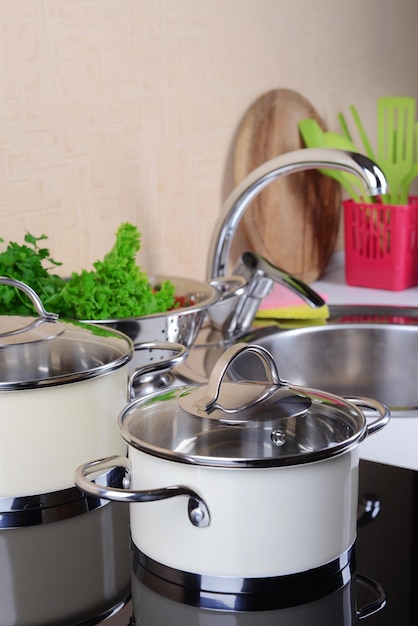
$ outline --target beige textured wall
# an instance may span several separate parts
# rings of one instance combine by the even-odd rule
[[[418,22],[417,0],[155,0],[0,0],[0,237],[20,241],[26,231],[48,234],[51,254],[64,262],[62,273],[87,267],[111,247],[117,226],[127,219],[138,226],[144,238],[139,261],[148,272],[204,278],[209,237],[225,196],[232,186],[228,173],[229,152],[239,121],[252,102],[263,92],[278,87],[294,89],[309,99],[331,128],[337,129],[337,112],[355,103],[372,130],[376,97],[384,95],[418,95],[416,30]]]

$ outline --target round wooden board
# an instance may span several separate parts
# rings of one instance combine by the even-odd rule
[[[313,282],[322,274],[334,249],[338,235],[341,209],[341,187],[336,181],[312,169],[282,177],[274,181],[259,193],[245,212],[237,229],[237,239],[241,245],[260,254],[272,263],[308,283]],[[302,95],[287,89],[277,89],[266,93],[256,100],[247,112],[239,128],[233,158],[234,183],[238,184],[243,178],[261,164],[283,153],[303,148],[304,144],[298,129],[298,121],[307,118],[315,118],[325,131],[325,125],[311,104]],[[241,252],[235,247],[235,254]]]

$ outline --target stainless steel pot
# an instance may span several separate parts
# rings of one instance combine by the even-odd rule
[[[224,589],[227,580],[230,593],[241,588],[245,578],[247,591],[268,579],[272,585],[280,577],[316,571],[325,573],[347,561],[356,536],[359,446],[365,438],[379,431],[389,421],[389,411],[377,401],[363,398],[346,399],[319,391],[297,387],[281,381],[271,354],[257,346],[235,344],[222,355],[212,372],[208,385],[184,387],[134,401],[120,413],[119,426],[123,439],[128,443],[129,459],[117,457],[87,462],[76,470],[76,484],[86,492],[114,500],[129,501],[132,540],[139,557],[148,569],[155,569],[181,585],[191,581],[213,591]],[[232,362],[251,353],[258,356],[264,365],[267,380],[262,382],[228,382],[227,374]],[[89,476],[113,466],[125,467],[127,471],[126,489],[104,489],[90,482]],[[371,413],[375,421],[367,421],[367,413]]]
[[[46,312],[35,292],[23,283],[2,277],[0,283],[15,286],[31,297],[40,317],[0,316],[0,405],[2,410],[0,429],[0,497],[31,496],[68,488],[74,486],[74,468],[91,455],[126,454],[126,445],[120,438],[116,420],[117,415],[133,396],[133,381],[141,372],[128,373],[128,365],[133,355],[133,343],[126,335],[112,329],[79,323],[58,321],[57,315]],[[167,352],[177,362],[185,357],[187,351],[182,345],[165,343],[159,345],[163,350],[163,360],[153,362],[153,369],[166,365]],[[141,348],[147,353],[146,360],[150,361],[150,352],[156,344],[144,344]]]

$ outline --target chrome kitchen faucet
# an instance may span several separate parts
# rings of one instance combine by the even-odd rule
[[[380,195],[387,192],[387,181],[381,169],[371,160],[365,156],[360,154],[333,149],[319,148],[306,148],[282,154],[268,161],[257,168],[243,179],[239,185],[235,188],[224,203],[220,216],[215,226],[210,245],[207,268],[207,279],[222,277],[226,274],[232,239],[239,222],[247,207],[257,194],[270,183],[279,177],[306,170],[323,168],[341,170],[357,175],[362,181],[368,191],[368,195]]]

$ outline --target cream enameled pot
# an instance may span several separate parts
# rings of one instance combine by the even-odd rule
[[[145,568],[178,584],[203,585],[211,591],[250,589],[257,581],[320,570],[328,573],[349,557],[356,535],[358,488],[359,445],[366,437],[379,431],[389,420],[388,409],[374,400],[363,398],[346,399],[316,390],[300,388],[281,381],[270,353],[258,346],[237,344],[225,351],[215,366],[207,385],[182,387],[136,400],[119,414],[119,426],[123,439],[128,443],[129,459],[116,457],[89,462],[78,468],[75,482],[84,491],[110,499],[130,502],[131,535],[136,556]],[[245,358],[249,352],[256,354],[265,366],[266,382],[229,382],[227,369],[236,358]],[[90,477],[112,466],[126,466],[126,489],[106,489],[92,483]]]
[[[56,314],[46,312],[38,296],[29,286],[15,280],[0,276],[0,284],[15,286],[32,299],[40,317],[0,316],[0,498],[14,498],[48,493],[74,487],[74,469],[88,457],[126,452],[126,443],[120,438],[116,417],[133,397],[132,385],[135,373],[128,373],[128,364],[133,355],[133,343],[126,335],[111,329],[75,322],[61,321]],[[183,347],[172,344],[182,351]]]

